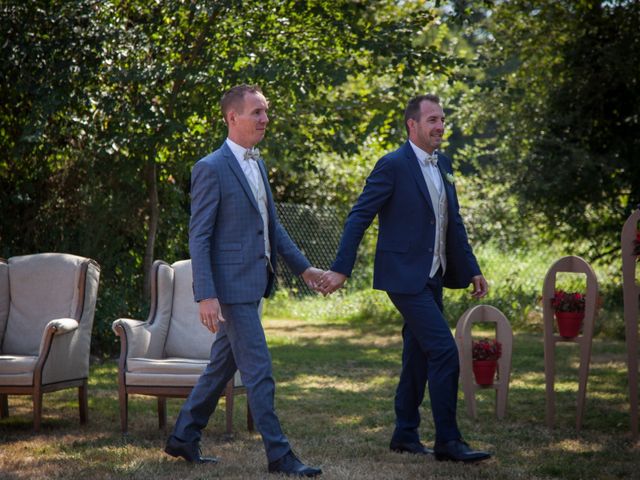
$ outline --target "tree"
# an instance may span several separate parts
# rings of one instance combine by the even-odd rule
[[[102,266],[102,284],[97,313],[98,348],[109,350],[109,324],[117,314],[141,314],[141,288],[154,258],[177,259],[187,257],[188,190],[191,164],[223,141],[226,130],[220,119],[218,100],[226,89],[237,83],[260,83],[271,102],[272,126],[264,144],[278,200],[305,200],[304,180],[316,174],[311,151],[358,151],[363,137],[393,138],[397,131],[396,113],[420,75],[430,68],[435,71],[446,70],[447,55],[415,41],[434,20],[434,12],[419,1],[378,0],[366,2],[316,0],[301,2],[267,0],[263,2],[167,0],[163,2],[109,0],[43,1],[26,2],[4,1],[0,13],[0,25],[7,34],[2,47],[1,73],[6,80],[0,87],[4,100],[0,112],[0,148],[7,153],[6,160],[0,160],[0,180],[3,215],[0,219],[0,241],[3,256],[46,250],[67,251],[97,259]]]
[[[568,241],[586,240],[583,253],[592,259],[617,252],[619,231],[624,219],[640,200],[640,134],[638,112],[640,108],[640,41],[637,32],[640,21],[640,3],[624,1],[549,1],[533,2],[517,0],[512,2],[496,2],[479,29],[477,24],[470,29],[479,48],[479,75],[475,76],[479,85],[465,111],[470,120],[468,127],[477,135],[473,154],[479,154],[478,168],[487,184],[506,185],[519,201],[521,214],[529,215],[530,224],[540,218],[548,227],[547,231]]]

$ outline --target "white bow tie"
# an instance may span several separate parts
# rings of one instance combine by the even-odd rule
[[[259,149],[255,148],[250,148],[252,149],[247,149],[244,154],[244,160],[255,160],[257,161],[261,159]]]
[[[428,154],[427,152],[426,156],[423,161],[424,165],[427,166],[430,164],[434,165],[432,166],[437,166],[438,158],[436,151],[432,154]]]

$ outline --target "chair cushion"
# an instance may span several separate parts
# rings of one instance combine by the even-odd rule
[[[164,359],[131,358],[127,362],[126,385],[163,386],[194,386],[208,363],[208,359],[190,359],[173,357]],[[237,370],[234,376],[234,386],[239,388],[243,386],[239,372]]]
[[[170,325],[165,344],[165,357],[197,358],[209,359],[211,348],[216,336],[202,325],[199,316],[199,306],[194,300],[192,285],[193,285],[191,263],[190,259],[172,263],[174,271],[173,302]]]
[[[84,258],[72,255],[47,253],[12,257],[9,261],[9,276],[10,304],[5,337],[2,346],[2,354],[38,355],[43,332],[46,325],[50,320],[58,318],[76,318],[80,292],[79,285],[79,276]]]
[[[201,375],[209,360],[179,358],[171,357],[163,359],[133,358],[127,360],[127,372],[164,374],[197,375]]]
[[[4,375],[9,374],[31,373],[34,371],[37,360],[37,356],[2,355],[0,355],[0,374]]]

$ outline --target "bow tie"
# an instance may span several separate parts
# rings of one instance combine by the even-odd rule
[[[432,154],[428,154],[427,152],[426,156],[423,161],[424,165],[427,166],[430,164],[434,165],[432,166],[437,166],[438,158],[436,151]]]
[[[250,148],[252,149],[247,149],[244,154],[244,160],[253,160],[257,161],[261,159],[259,149],[255,148]]]

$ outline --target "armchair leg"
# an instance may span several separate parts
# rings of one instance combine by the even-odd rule
[[[39,388],[35,388],[33,394],[33,426],[35,432],[39,432],[41,426],[42,408],[43,393]]]
[[[126,392],[126,387],[121,383],[119,386],[119,402],[120,414],[121,430],[122,434],[126,434],[128,429],[128,396]]]
[[[5,418],[9,417],[8,400],[8,395],[6,394],[0,394],[0,418]]]
[[[254,422],[253,418],[248,401],[248,398],[247,401],[247,428],[249,432],[253,432],[254,430]]]
[[[88,382],[86,378],[80,387],[78,387],[79,412],[80,418],[80,423],[83,425],[87,423],[88,415]]]
[[[161,397],[157,397],[158,413],[159,429],[163,430],[166,429],[166,422],[167,418],[166,409],[166,397]]]
[[[233,377],[227,384],[225,391],[225,402],[226,424],[226,434],[231,437],[233,430],[233,417],[234,395],[234,382]]]

